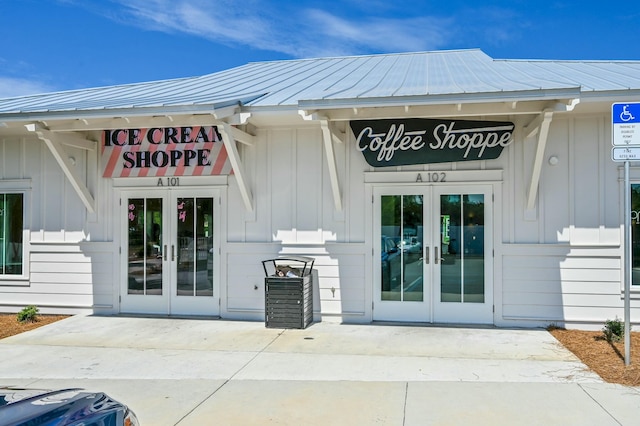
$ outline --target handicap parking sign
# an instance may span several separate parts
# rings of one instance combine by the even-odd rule
[[[640,103],[614,103],[612,106],[612,144],[615,146],[627,146],[640,145]]]
[[[640,123],[640,103],[615,103],[612,107],[612,113],[613,123]]]

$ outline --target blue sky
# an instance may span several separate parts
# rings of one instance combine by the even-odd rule
[[[201,75],[257,61],[395,52],[480,48],[491,57],[502,59],[589,59],[606,60],[625,59],[640,60],[640,2],[634,0],[625,2],[520,0],[503,1],[351,0],[340,1],[284,0],[0,0],[0,97]]]

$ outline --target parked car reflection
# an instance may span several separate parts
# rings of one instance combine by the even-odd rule
[[[411,262],[416,260],[421,257],[422,253],[422,245],[418,239],[419,238],[415,237],[406,237],[402,239],[400,243],[400,247],[402,251],[408,259],[405,261]]]
[[[58,426],[73,425],[91,425],[138,426],[139,422],[135,414],[125,405],[100,392],[91,392],[78,389],[45,390],[41,389],[28,389],[8,387],[0,387],[0,425],[54,425]]]
[[[401,280],[401,276],[402,260],[401,253],[395,241],[391,238],[383,236],[381,242],[381,261],[382,291],[387,292],[399,287]]]

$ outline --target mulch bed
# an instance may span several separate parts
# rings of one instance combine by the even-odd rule
[[[38,315],[38,316],[35,322],[27,322],[21,323],[17,321],[17,314],[0,314],[0,339],[34,329],[68,317],[68,315]]]
[[[640,386],[640,332],[631,332],[631,362],[629,366],[625,366],[624,358],[625,354],[624,342],[608,342],[605,338],[603,333],[598,331],[591,331],[556,329],[550,329],[549,332],[565,347],[572,352],[585,364],[607,382],[633,386]]]

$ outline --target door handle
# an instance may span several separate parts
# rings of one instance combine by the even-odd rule
[[[429,261],[430,248],[427,246],[425,246],[425,250],[424,257],[425,264],[429,264],[430,260]]]
[[[435,257],[434,259],[434,263],[437,264],[442,260],[439,256],[439,247],[435,246],[437,247],[434,247],[434,253]]]
[[[164,245],[164,261],[167,261],[167,245]]]
[[[171,248],[171,260],[174,261],[175,261],[175,247],[172,243]]]

